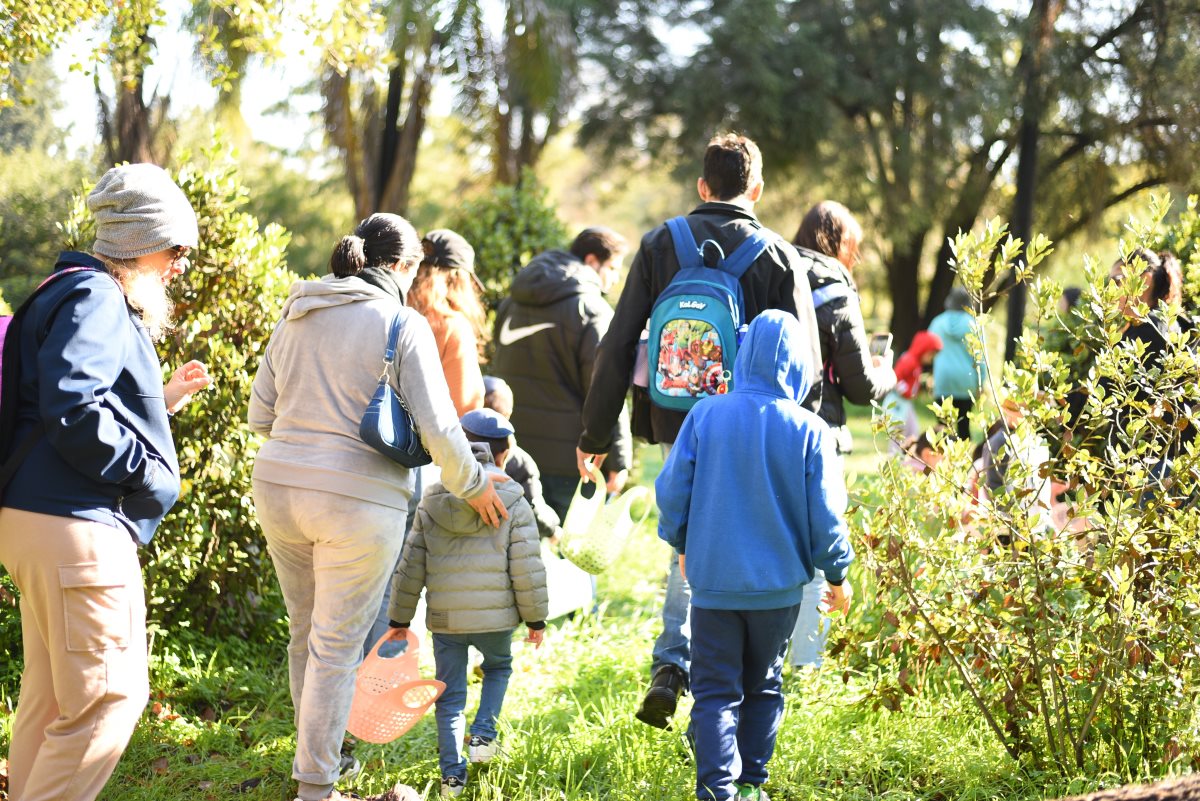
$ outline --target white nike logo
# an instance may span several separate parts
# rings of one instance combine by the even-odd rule
[[[518,341],[541,331],[555,328],[556,324],[550,322],[530,325],[517,328],[510,328],[510,324],[511,318],[505,318],[498,333],[498,341],[500,345],[507,346],[514,344]]]

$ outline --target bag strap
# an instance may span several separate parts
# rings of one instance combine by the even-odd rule
[[[6,388],[10,396],[17,391],[16,384],[19,379],[18,338],[21,324],[28,309],[40,292],[56,278],[72,273],[84,271],[103,272],[95,267],[76,265],[53,272],[45,278],[15,312],[5,333],[4,343],[3,374],[0,378],[0,391]],[[44,425],[38,422],[14,448],[0,469],[0,499],[22,463],[45,432]],[[0,394],[0,441],[5,435],[3,430],[16,424],[15,405],[5,406]]]
[[[771,243],[772,238],[765,229],[760,228],[752,232],[720,265],[722,270],[739,280],[749,268],[762,254]]]
[[[398,343],[398,338],[403,324],[402,313],[398,311],[392,321],[385,351],[384,360],[387,364],[391,364],[394,359]]]
[[[837,299],[846,298],[850,298],[852,295],[850,288],[844,284],[838,283],[832,283],[812,291],[812,295],[814,308],[819,308]]]
[[[382,383],[387,381],[392,368],[398,345],[398,339],[403,323],[403,316],[402,311],[397,311],[391,322],[383,360],[383,368],[378,380]],[[399,385],[399,376],[397,375],[395,384]]]
[[[668,220],[666,224],[673,240],[676,256],[681,269],[704,267],[701,251],[684,217],[680,216]]]

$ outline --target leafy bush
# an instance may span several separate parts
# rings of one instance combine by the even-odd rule
[[[85,166],[79,162],[55,158],[40,151],[21,149],[0,154],[0,175],[6,176],[0,184],[0,287],[11,304],[18,305],[31,293],[41,279],[51,272],[63,238],[52,222],[59,218],[83,180]]]
[[[852,522],[863,564],[881,593],[861,624],[832,647],[860,646],[851,663],[878,674],[875,703],[900,711],[906,697],[949,679],[967,693],[1011,758],[1064,777],[1113,771],[1122,776],[1156,775],[1200,752],[1198,653],[1200,649],[1200,509],[1195,502],[1200,485],[1196,445],[1183,442],[1187,422],[1199,422],[1200,386],[1194,336],[1174,328],[1160,366],[1146,366],[1145,345],[1120,341],[1126,322],[1118,308],[1123,296],[1136,304],[1141,286],[1107,282],[1107,268],[1085,259],[1086,286],[1076,325],[1062,327],[1055,310],[1062,288],[1041,278],[1029,286],[1036,319],[1020,340],[1018,366],[1008,365],[986,390],[995,410],[1003,399],[1012,411],[1002,425],[1012,439],[1002,488],[990,495],[976,491],[979,475],[968,442],[941,441],[944,457],[927,476],[894,459],[884,464],[877,482],[861,494]],[[976,300],[983,300],[982,278],[989,264],[1006,270],[1020,251],[1002,227],[991,223],[980,232],[960,235],[955,241],[958,273]],[[1046,347],[1043,332],[1064,327],[1095,355],[1081,388],[1077,386],[1061,353]],[[1156,201],[1148,224],[1131,221],[1121,252],[1155,243],[1166,206]],[[1065,515],[1054,516],[1038,504],[1051,480],[1070,502]],[[1030,248],[1031,265],[1048,252],[1049,243],[1039,237]],[[1068,410],[1068,395],[1083,391],[1077,418]],[[947,423],[954,414],[948,405],[937,410]],[[1020,279],[1029,280],[1030,267],[1019,268]]]
[[[291,282],[296,279],[284,264],[288,233],[273,223],[260,232],[257,220],[242,210],[248,196],[228,151],[219,142],[203,155],[204,168],[185,156],[176,178],[197,212],[201,242],[188,271],[171,285],[177,305],[178,329],[158,348],[167,371],[194,357],[207,364],[214,383],[172,419],[183,481],[181,500],[165,519],[144,559],[149,615],[164,629],[194,626],[207,633],[251,635],[283,617],[273,570],[257,525],[251,497],[251,472],[258,441],[245,424],[251,383]],[[92,221],[80,195],[64,228],[72,242],[90,242]]]
[[[565,247],[567,243],[567,232],[553,207],[547,203],[547,190],[538,183],[532,171],[526,169],[518,186],[497,186],[489,196],[463,204],[448,225],[467,239],[475,249],[477,273],[484,285],[487,304],[493,308],[506,296],[513,277],[534,256],[546,250]]]
[[[1184,280],[1183,292],[1185,308],[1195,315],[1200,309],[1200,211],[1198,205],[1200,198],[1194,195],[1188,197],[1184,209],[1175,223],[1167,227],[1159,226],[1155,238],[1155,250],[1171,250],[1179,259],[1183,268]]]

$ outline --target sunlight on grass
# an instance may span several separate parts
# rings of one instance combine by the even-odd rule
[[[619,563],[599,580],[601,599],[597,613],[554,623],[541,650],[514,642],[514,673],[501,721],[502,756],[486,767],[473,766],[466,798],[479,800],[610,799],[681,801],[694,797],[694,767],[678,731],[658,731],[632,717],[647,682],[652,642],[658,631],[669,549],[656,538],[653,514],[631,537]],[[197,800],[237,798],[288,801],[295,789],[289,775],[295,744],[283,642],[209,642],[183,635],[157,643],[152,668],[153,699],[128,751],[102,798],[108,801]],[[788,704],[768,787],[774,799],[929,799],[1038,798],[1044,791],[1007,760],[968,706],[950,692],[929,692],[898,715],[857,702],[870,690],[855,676],[846,683],[836,666],[819,671],[789,672],[784,680]],[[431,713],[403,738],[389,745],[360,744],[356,753],[365,769],[350,789],[365,794],[379,792],[402,780],[435,799],[439,788],[434,717]],[[852,469],[869,471],[879,457],[870,443],[868,414],[856,414],[851,421],[858,445]],[[657,447],[642,447],[633,479],[642,483],[657,473],[661,460]],[[0,715],[0,746],[6,746],[12,714]],[[478,703],[479,682],[471,682],[468,714]],[[675,722],[682,729],[691,700],[685,698]],[[425,645],[422,670],[432,674],[431,647]],[[16,687],[0,687],[0,693],[15,695]]]

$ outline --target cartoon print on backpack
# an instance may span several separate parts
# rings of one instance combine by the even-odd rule
[[[697,399],[727,392],[728,371],[722,361],[723,350],[720,335],[713,325],[701,320],[675,319],[664,324],[660,342],[656,388],[664,396]]]

